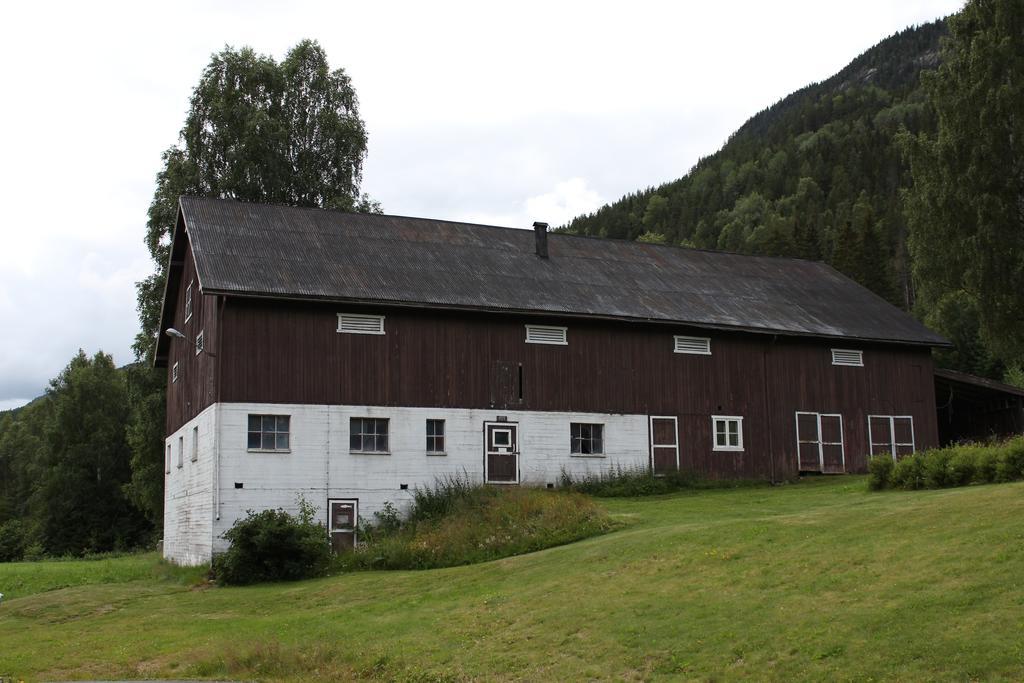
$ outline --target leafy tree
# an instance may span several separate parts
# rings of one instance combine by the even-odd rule
[[[642,223],[648,232],[656,232],[663,231],[668,227],[669,211],[669,203],[667,199],[661,195],[655,194],[649,198],[646,208],[643,215]]]
[[[100,352],[90,359],[81,350],[51,384],[47,392],[51,414],[45,429],[45,444],[32,497],[31,505],[40,540],[48,553],[58,555],[136,547],[145,540],[150,528],[140,511],[129,503],[122,489],[130,478],[129,451],[125,435],[128,410],[125,382],[110,356]]]
[[[973,299],[964,290],[955,290],[946,294],[932,306],[925,319],[926,323],[954,343],[954,349],[937,349],[934,355],[939,365],[982,376],[999,377],[1003,370],[1003,364],[994,357],[990,349],[981,336],[979,311]]]
[[[25,406],[17,414],[7,413],[0,421],[0,522],[29,516],[29,503],[34,485],[40,473],[40,463],[45,449],[44,434],[50,415],[50,406],[48,400],[42,399]]]
[[[663,234],[652,232],[645,232],[636,239],[636,242],[652,244],[667,244],[667,237]]]
[[[380,212],[379,205],[360,192],[362,165],[366,155],[367,133],[359,114],[356,92],[344,69],[331,70],[324,50],[315,42],[306,40],[293,47],[280,63],[247,47],[238,50],[228,47],[212,56],[194,91],[179,143],[163,153],[163,164],[149,210],[145,241],[157,271],[136,285],[140,327],[134,346],[136,358],[145,366],[131,371],[130,393],[132,404],[129,438],[133,453],[133,476],[128,488],[131,498],[145,509],[153,521],[161,519],[165,373],[150,369],[156,340],[171,237],[181,194],[361,211]]]
[[[960,14],[949,19],[950,35],[942,50],[942,65],[923,80],[938,117],[937,130],[906,139],[911,151],[914,185],[908,196],[908,215],[911,231],[910,244],[918,293],[926,305],[934,305],[950,293],[962,288],[977,309],[982,337],[998,356],[1008,360],[1024,357],[1024,137],[1024,3],[1014,0],[971,0]]]
[[[330,70],[324,50],[315,42],[306,40],[293,47],[281,64],[248,48],[237,50],[227,47],[212,57],[193,93],[179,145],[170,147],[163,155],[164,167],[157,175],[157,186],[149,211],[145,242],[159,272],[138,285],[141,331],[135,350],[141,359],[149,353],[156,337],[164,274],[179,197],[185,194],[294,205],[369,211],[380,210],[377,204],[359,192],[367,141],[365,127],[359,116],[356,93],[344,69]]]

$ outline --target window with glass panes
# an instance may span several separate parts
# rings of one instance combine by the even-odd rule
[[[350,418],[350,450],[354,452],[377,453],[387,453],[389,449],[388,434],[389,420],[385,418]]]
[[[288,451],[290,447],[290,416],[282,415],[248,415],[248,449],[252,450],[275,451]]]
[[[742,417],[730,416],[713,416],[714,446],[714,450],[725,450],[738,451],[743,450],[742,423]]]
[[[575,455],[599,455],[604,453],[603,446],[603,424],[579,423],[571,423],[570,427],[571,443],[571,453]]]
[[[436,454],[445,453],[445,421],[442,419],[426,419],[426,452]]]

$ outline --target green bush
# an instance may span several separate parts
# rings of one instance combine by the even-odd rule
[[[914,456],[905,456],[895,463],[892,475],[892,484],[894,488],[899,488],[913,490],[923,488],[924,484],[924,471],[922,453]]]
[[[890,455],[876,455],[869,460],[868,467],[869,473],[868,486],[870,490],[879,490],[887,488],[891,485],[891,479],[895,463]]]
[[[935,449],[926,451],[917,456],[920,460],[920,465],[922,480],[920,488],[944,488],[952,485],[949,466],[952,455],[952,449]],[[904,459],[914,459],[913,455]]]
[[[952,454],[948,461],[948,486],[964,486],[975,480],[979,468],[978,458],[979,452],[968,447],[952,448]]]
[[[1007,442],[1001,451],[998,458],[996,472],[996,481],[1013,481],[1024,478],[1024,438],[1017,438]]]
[[[414,504],[405,521],[396,530],[387,514],[384,523],[361,530],[359,547],[338,557],[338,567],[347,570],[378,569],[421,569],[471,564],[534,551],[571,542],[608,531],[613,525],[607,513],[586,496],[578,493],[521,487],[502,487],[454,484],[448,478],[414,496]],[[415,507],[422,500],[423,508]]]
[[[999,455],[996,449],[992,448],[977,447],[970,450],[973,456],[975,466],[974,481],[978,483],[994,483],[997,479],[997,468],[999,460]]]
[[[973,483],[1009,482],[1024,479],[1024,437],[1016,437],[1005,441],[982,444],[962,444],[939,449],[932,449],[901,458],[887,473],[889,466],[876,457],[869,461],[868,489],[875,490],[888,487],[912,490],[926,488],[930,489],[968,485]]]
[[[260,582],[297,580],[324,575],[331,566],[332,558],[327,531],[323,526],[315,521],[315,508],[302,500],[298,516],[294,516],[280,509],[256,512],[248,511],[246,518],[236,522],[223,536],[230,542],[230,549],[214,558],[212,574],[218,583],[228,585],[242,585]]]
[[[23,559],[28,542],[27,528],[23,521],[16,519],[12,519],[0,525],[0,562],[15,562]]]

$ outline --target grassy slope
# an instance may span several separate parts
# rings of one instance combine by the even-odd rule
[[[288,585],[201,590],[152,579],[71,588],[5,601],[0,608],[0,672],[35,677],[192,675],[308,679],[353,676],[424,680],[478,677],[509,679],[631,678],[762,679],[1024,679],[1024,483],[924,492],[865,493],[861,477],[820,480],[782,488],[715,491],[642,500],[608,501],[609,509],[633,522],[624,530],[576,544],[482,565],[418,572],[364,573]],[[0,592],[12,570],[0,564]]]

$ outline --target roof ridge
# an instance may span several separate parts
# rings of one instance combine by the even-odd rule
[[[483,228],[530,233],[534,229],[529,227],[520,228],[490,224],[399,214],[361,212],[335,208],[290,205],[277,202],[259,202],[230,198],[220,198],[191,195],[182,195],[181,199],[215,202],[232,202],[245,205],[332,213],[353,216],[391,218]],[[565,237],[648,247],[663,248],[753,259],[774,259],[824,265],[828,265],[824,261],[781,255],[746,254],[739,252],[674,244],[642,242],[625,238],[595,236],[564,232],[560,232],[556,229],[548,231],[549,237]]]

